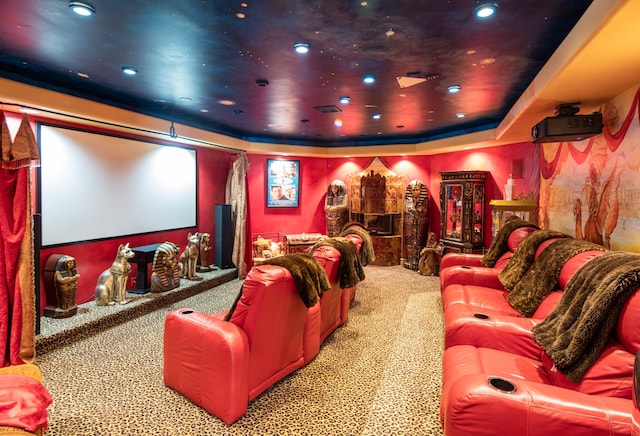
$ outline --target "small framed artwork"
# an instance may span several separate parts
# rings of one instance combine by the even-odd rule
[[[267,207],[299,207],[299,180],[300,170],[299,161],[295,160],[281,160],[267,159],[266,188]]]

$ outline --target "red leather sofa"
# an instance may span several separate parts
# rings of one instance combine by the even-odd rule
[[[507,250],[499,256],[492,266],[486,266],[482,263],[485,255],[481,254],[455,253],[447,253],[442,257],[440,265],[440,278],[441,290],[444,290],[449,284],[460,283],[472,284],[499,289],[505,289],[498,279],[498,274],[507,264],[522,241],[533,232],[537,229],[537,227],[527,226],[521,226],[510,231],[507,240]]]
[[[345,322],[348,316],[350,292],[349,289],[344,290],[340,288],[339,277],[339,267],[341,259],[341,253],[334,247],[327,245],[321,245],[314,250],[312,254],[320,263],[324,267],[331,286],[329,290],[324,291],[321,297],[320,302],[321,323],[320,328],[320,343],[324,342],[331,333]],[[347,301],[346,307],[344,301]]]
[[[246,413],[248,403],[277,381],[311,361],[319,352],[322,342],[347,319],[350,288],[341,288],[341,251],[327,244],[316,247],[311,256],[301,254],[277,257],[266,261],[272,263],[254,266],[246,276],[238,299],[230,311],[212,315],[203,314],[191,309],[182,309],[171,312],[165,320],[164,343],[164,383],[230,425]],[[313,271],[323,277],[322,292],[318,292],[316,304],[304,303],[295,277],[285,265],[295,256],[312,258],[318,269]],[[305,278],[311,274],[299,274]]]
[[[539,355],[540,347],[532,340],[531,329],[548,315],[556,305],[573,274],[585,263],[605,252],[598,250],[589,250],[577,254],[566,261],[560,270],[555,290],[545,298],[531,317],[523,317],[508,301],[509,291],[499,290],[473,285],[454,284],[449,286],[442,294],[444,310],[444,338],[445,348],[461,344],[482,346],[514,352],[526,356],[533,357]],[[540,245],[539,252],[543,251],[554,239]]]
[[[640,407],[639,403],[640,399],[640,351],[636,355],[634,365],[634,387],[632,395],[633,395],[632,428],[632,436],[640,436]]]
[[[308,309],[299,296],[294,279],[286,268],[274,265],[253,266],[245,278],[240,297],[229,320],[225,321],[226,311],[212,316],[189,309],[182,309],[171,312],[165,320],[164,341],[164,383],[230,425],[246,413],[248,403],[273,384],[304,365],[319,350],[320,314],[319,303]]]
[[[582,272],[581,267],[590,263],[600,265],[593,259],[603,260],[602,252],[587,251],[572,257],[563,266],[558,279],[558,285],[570,293],[546,317],[535,320],[492,312],[489,319],[461,323],[466,329],[455,334],[455,343],[446,344],[443,359],[443,386],[441,404],[441,417],[445,435],[484,435],[507,434],[546,435],[553,434],[578,435],[630,435],[634,426],[631,415],[638,413],[633,405],[634,358],[640,347],[640,329],[636,326],[640,315],[640,293],[638,289],[640,267],[630,272],[627,281],[631,284],[628,298],[614,300],[622,308],[613,325],[613,330],[604,340],[602,351],[593,356],[595,360],[579,379],[557,366],[552,356],[557,356],[556,351],[547,354],[537,342],[531,330],[561,313],[560,309],[580,301],[573,292]],[[597,333],[599,329],[585,321],[584,328],[577,333],[568,327],[550,339],[561,344],[575,336],[582,340],[582,332],[591,330]],[[600,271],[603,280],[587,281],[586,289],[595,295],[600,288],[609,284],[611,278],[608,271]],[[579,307],[584,313],[596,311],[601,300],[587,301]],[[455,323],[455,312],[449,312],[444,324]],[[464,308],[464,304],[453,304],[447,309]],[[591,342],[583,342],[589,350]]]
[[[322,237],[309,249],[310,253],[324,268],[331,285],[331,290],[324,293],[321,299],[322,324],[321,333],[321,343],[325,340],[332,331],[347,320],[351,302],[355,297],[357,283],[365,277],[359,249],[363,246],[361,236],[353,234],[351,238],[341,237]],[[356,245],[358,241],[362,242]]]

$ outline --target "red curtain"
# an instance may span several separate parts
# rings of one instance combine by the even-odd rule
[[[0,348],[3,352],[2,367],[31,361],[35,354],[35,306],[33,260],[33,245],[30,194],[30,164],[38,160],[37,149],[33,132],[25,116],[16,136],[15,141],[11,141],[4,113],[0,112],[2,136],[2,164],[0,170]]]
[[[4,350],[3,366],[19,364],[29,360],[33,357],[34,351],[30,350],[34,343],[28,327],[23,331],[23,323],[25,319],[23,312],[23,292],[33,295],[34,291],[32,285],[32,265],[30,227],[27,233],[27,221],[30,207],[29,203],[28,186],[29,168],[23,168],[12,170],[0,168],[0,201],[2,205],[0,212],[0,299],[0,349]],[[23,344],[23,332],[26,334],[26,340]],[[27,261],[28,265],[21,265],[22,261]],[[36,318],[27,316],[33,322]],[[31,312],[36,309],[32,305]],[[27,346],[25,351],[22,346]]]
[[[541,174],[544,179],[549,179],[558,171],[558,167],[564,146],[567,147],[574,161],[578,164],[583,163],[589,155],[596,137],[592,137],[588,143],[584,150],[578,150],[572,142],[560,143],[552,160],[546,160],[542,154],[541,159]],[[603,129],[603,135],[608,147],[611,151],[615,151],[619,147],[627,133],[633,119],[638,112],[640,120],[640,111],[637,110],[640,103],[640,88],[635,95],[628,113],[620,129],[616,132],[611,132],[606,124]]]

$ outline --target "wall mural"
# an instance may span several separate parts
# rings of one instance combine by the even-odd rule
[[[604,123],[603,134],[578,142],[548,143],[542,146],[540,201],[540,223],[542,227],[565,232],[577,238],[601,244],[610,249],[640,252],[640,241],[637,237],[640,227],[640,110],[640,89],[633,89],[608,102],[602,109]]]

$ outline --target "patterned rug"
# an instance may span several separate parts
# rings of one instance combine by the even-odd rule
[[[337,435],[442,435],[438,411],[441,385],[441,361],[443,349],[443,322],[438,278],[422,276],[400,266],[388,267],[366,266],[366,280],[360,283],[346,324],[335,331],[322,346],[320,353],[312,362],[277,383],[250,403],[246,414],[230,427],[162,384],[162,340],[164,319],[170,310],[188,307],[207,313],[213,313],[230,308],[242,282],[237,279],[167,307],[105,330],[98,334],[38,356],[37,363],[54,401],[49,410],[49,429],[46,436],[115,435]]]

